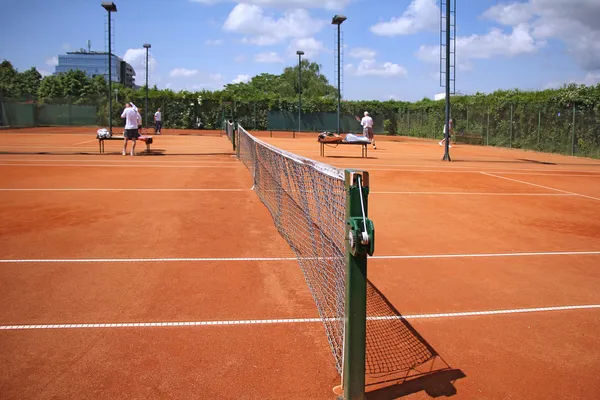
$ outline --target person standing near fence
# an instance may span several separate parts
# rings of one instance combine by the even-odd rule
[[[121,117],[125,119],[124,138],[124,145],[122,153],[124,157],[127,153],[127,149],[128,141],[132,139],[132,147],[130,155],[133,156],[135,155],[135,148],[137,139],[140,135],[138,125],[141,121],[141,117],[139,117],[139,113],[132,107],[134,107],[133,103],[127,103]]]
[[[450,149],[452,147],[450,144],[450,135],[453,135],[454,133],[453,124],[453,120],[451,119],[449,119],[449,128],[450,126],[448,137],[448,141]],[[444,129],[443,131],[444,137],[439,143],[440,146],[443,146],[446,139],[446,125],[444,125]]]
[[[154,115],[155,127],[155,134],[161,134],[162,122],[161,108],[158,108]]]
[[[373,120],[369,115],[368,111],[364,111],[364,116],[361,121],[361,124],[363,128],[363,135],[367,137],[371,142],[373,144],[373,148],[376,149],[375,141],[374,139],[373,124]]]

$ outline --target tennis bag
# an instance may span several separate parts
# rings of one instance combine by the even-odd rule
[[[343,142],[344,138],[341,136],[335,133],[327,132],[323,132],[318,135],[318,142],[323,143],[339,143]]]

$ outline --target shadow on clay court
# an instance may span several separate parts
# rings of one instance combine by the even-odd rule
[[[457,380],[467,376],[460,370],[453,369],[408,322],[374,285],[368,280],[367,293],[367,315],[366,362],[366,383],[367,391],[366,400],[387,400],[405,396],[422,391],[426,392],[430,397],[451,396],[457,392],[453,384]],[[390,317],[375,319],[373,317]]]

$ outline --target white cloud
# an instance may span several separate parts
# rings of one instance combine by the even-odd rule
[[[374,34],[382,36],[391,36],[412,34],[423,31],[434,31],[439,29],[440,11],[435,0],[413,0],[400,18],[393,18],[388,22],[381,22],[374,25],[370,29]]]
[[[208,5],[235,1],[239,3],[243,3],[265,7],[298,9],[296,8],[314,8],[330,10],[342,10],[353,0],[189,0],[192,2]]]
[[[209,79],[213,82],[219,82],[223,81],[223,75],[222,75],[218,73],[216,74],[211,74],[209,75]]]
[[[305,38],[301,39],[296,39],[291,42],[288,48],[289,55],[293,57],[297,57],[296,51],[301,50],[305,52],[303,58],[314,58],[318,56],[321,52],[325,51],[325,47],[323,43],[313,38]]]
[[[305,9],[297,9],[285,12],[282,17],[276,19],[271,16],[265,14],[263,9],[257,5],[247,4],[238,4],[232,10],[224,24],[223,28],[225,31],[237,33],[245,35],[243,42],[262,46],[265,45],[274,45],[291,38],[307,38],[312,36],[321,30],[325,25],[327,21],[321,20],[313,19]]]
[[[564,81],[560,82],[556,81],[552,81],[544,86],[543,89],[556,89],[561,87],[566,84],[582,84],[588,86],[594,86],[600,84],[600,72],[596,73],[595,72],[591,72],[586,74],[583,78],[571,79]]]
[[[345,69],[351,74],[357,76],[369,76],[384,77],[386,78],[403,76],[407,75],[407,70],[403,66],[390,62],[386,62],[382,64],[378,64],[376,61],[371,59],[372,60],[362,60],[356,67],[352,64],[346,64]]]
[[[376,51],[368,48],[365,48],[357,47],[350,50],[349,55],[350,57],[360,59],[368,59],[366,60],[374,59],[376,55]]]
[[[198,70],[193,70],[182,68],[176,68],[172,70],[171,69],[170,76],[173,77],[189,77],[194,76],[198,74]]]
[[[128,49],[123,57],[123,60],[130,64],[136,72],[136,84],[141,85],[145,85],[146,63],[146,48],[138,48],[136,49]],[[155,73],[158,64],[150,51],[148,57],[148,82],[149,86],[155,85],[160,79]]]
[[[508,57],[512,57],[525,54],[531,54],[537,52],[541,47],[545,45],[545,41],[536,41],[533,37],[531,31],[530,26],[526,24],[522,24],[513,28],[512,32],[509,34],[504,33],[501,29],[494,28],[488,33],[484,35],[475,34],[456,38],[456,61],[459,69],[468,70],[472,67],[470,61],[476,59],[487,59],[499,56]],[[431,63],[439,63],[440,57],[440,49],[439,45],[430,46],[422,45],[416,53],[416,56],[423,61]]]
[[[239,55],[234,58],[234,61],[239,63],[245,61],[246,57],[245,55]]]
[[[255,62],[260,63],[283,63],[284,61],[277,53],[273,52],[264,52],[266,53],[262,53],[256,54],[254,58]]]
[[[58,64],[58,58],[59,57],[55,56],[47,60],[46,61],[46,65],[51,66],[57,66]]]
[[[233,84],[242,83],[246,83],[250,81],[251,78],[250,75],[238,75],[238,76],[230,82]]]
[[[504,25],[519,26],[525,22],[532,26],[532,37],[537,40],[557,39],[565,43],[569,52],[583,69],[590,71],[600,70],[600,19],[600,2],[596,0],[569,0],[568,4],[563,0],[531,0],[521,3],[514,2],[510,4],[496,5],[484,12],[483,16]]]
[[[214,40],[210,40],[210,39],[205,41],[205,44],[211,46],[216,46],[221,45],[223,44],[223,40],[218,39]]]
[[[494,20],[504,25],[513,26],[526,23],[532,18],[532,9],[530,4],[524,3],[513,3],[511,4],[499,4],[491,7],[482,14],[483,17]]]

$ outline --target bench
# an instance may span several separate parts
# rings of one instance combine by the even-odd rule
[[[367,158],[368,154],[367,155],[368,150],[367,146],[372,143],[362,142],[343,142],[343,141],[327,143],[328,142],[323,142],[319,141],[320,147],[320,156],[325,157],[325,146],[327,145],[331,145],[336,147],[339,145],[358,145],[362,146],[361,153],[361,158]]]
[[[458,133],[454,135],[454,142],[459,143],[472,144],[483,145],[484,143],[483,135],[479,133],[459,132]]]
[[[104,153],[104,141],[109,140],[123,140],[125,139],[123,135],[113,135],[107,138],[105,137],[100,137],[98,134],[96,139],[99,141],[99,149],[100,153]],[[145,142],[146,146],[146,151],[150,153],[150,146],[153,142],[153,137],[145,135],[142,135],[136,140]]]

